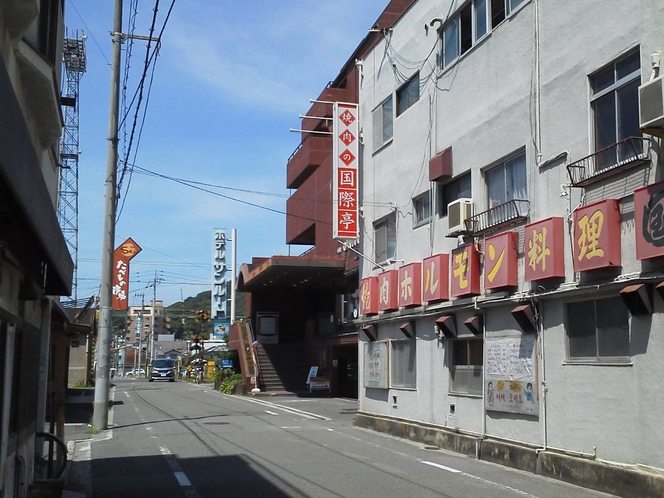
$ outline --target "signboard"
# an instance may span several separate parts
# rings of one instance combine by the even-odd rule
[[[480,293],[480,261],[479,254],[473,242],[454,249],[451,253],[451,263],[452,267],[451,274],[451,296],[456,298],[479,295]]]
[[[423,279],[422,300],[425,302],[431,302],[444,301],[449,299],[449,256],[446,254],[437,254],[423,260]]]
[[[129,238],[115,250],[113,256],[113,269],[112,300],[111,306],[112,310],[128,310],[129,288],[129,261],[143,249],[130,238]]]
[[[360,314],[365,316],[378,314],[378,277],[373,276],[362,279],[360,286]]]
[[[634,208],[635,224],[636,246],[636,256],[638,260],[644,260],[662,256],[664,255],[664,181],[634,190]]]
[[[484,263],[484,285],[485,289],[498,289],[506,287],[516,287],[518,284],[518,275],[517,271],[518,257],[517,250],[518,240],[518,236],[516,232],[507,232],[502,234],[487,238],[485,242]]]
[[[578,208],[573,212],[574,227],[573,252],[574,250],[573,264],[575,272],[586,271],[601,268],[621,265],[621,238],[619,205],[617,200],[609,199]]]
[[[230,321],[214,321],[213,324],[212,339],[217,340],[228,342],[228,340],[230,329]]]
[[[354,104],[336,102],[333,109],[333,239],[357,239],[359,235],[358,177],[359,135],[358,106]]]
[[[421,263],[412,263],[402,266],[398,270],[398,303],[400,307],[418,306],[422,304],[421,293]]]
[[[309,392],[320,390],[326,390],[331,393],[331,388],[330,379],[327,377],[314,377],[310,379],[309,386]]]
[[[525,281],[536,281],[544,279],[565,277],[564,262],[565,243],[564,230],[564,219],[560,217],[552,217],[532,224],[526,225],[524,239],[525,265]]]
[[[318,366],[311,366],[308,375],[306,383],[308,386],[310,383],[312,378],[316,377],[318,372]]]
[[[398,270],[388,270],[378,275],[378,311],[389,311],[398,309],[398,296],[397,292],[398,280]]]
[[[379,341],[375,342],[367,342],[364,346],[364,387],[386,389],[388,388],[388,343],[385,341]]]
[[[486,354],[484,382],[485,382],[485,406],[487,410],[533,415],[537,415],[539,407],[538,398],[536,362],[535,335],[529,334],[516,337],[502,338],[487,338],[485,342]]]
[[[223,230],[215,229],[213,235],[213,264],[211,306],[211,318],[225,318],[227,313],[226,273],[226,235]]]

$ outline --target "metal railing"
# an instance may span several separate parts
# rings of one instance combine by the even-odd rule
[[[643,163],[648,160],[647,145],[647,139],[640,137],[630,137],[600,150],[568,165],[567,168],[572,186],[584,186],[597,180]]]
[[[519,199],[513,199],[470,217],[465,222],[467,231],[472,234],[479,234],[487,231],[493,229],[510,224],[515,224],[528,218],[529,210],[529,200]]]

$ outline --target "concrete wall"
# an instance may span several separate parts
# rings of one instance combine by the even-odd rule
[[[512,229],[519,233],[519,285],[504,294],[481,295],[477,300],[459,300],[361,318],[378,326],[379,340],[403,339],[398,319],[416,319],[417,337],[417,390],[363,388],[363,343],[360,347],[360,410],[365,413],[441,426],[533,446],[544,446],[596,456],[600,460],[664,469],[664,434],[658,419],[664,408],[664,399],[656,394],[656,382],[664,372],[662,327],[664,304],[656,295],[653,315],[630,317],[631,361],[623,364],[577,364],[567,360],[566,302],[618,294],[619,289],[638,278],[662,279],[664,264],[658,260],[643,262],[636,260],[633,189],[664,179],[657,150],[650,151],[651,162],[583,189],[571,187],[566,165],[594,152],[589,76],[639,45],[643,83],[650,78],[650,54],[664,46],[664,5],[654,0],[633,1],[605,0],[599,10],[596,4],[529,0],[444,71],[436,65],[441,45],[434,26],[425,30],[431,19],[455,12],[462,2],[419,0],[362,61],[360,112],[364,143],[361,174],[363,213],[361,252],[374,259],[373,223],[390,213],[397,213],[397,262],[377,266],[368,259],[361,260],[361,279],[457,247],[457,238],[447,238],[447,217],[439,217],[434,205],[431,223],[414,228],[411,199],[424,192],[437,190],[428,180],[428,160],[451,145],[454,176],[470,171],[476,213],[488,209],[488,197],[484,171],[517,151],[526,151],[529,223],[553,216],[567,217],[577,206],[612,197],[620,200],[622,268],[582,275],[573,272],[570,238],[571,223],[565,225],[565,277],[560,285],[544,282],[545,294],[537,283],[524,282],[523,225]],[[467,334],[462,321],[479,311],[484,313],[486,337],[507,337],[523,333],[509,311],[525,296],[537,303],[541,321],[538,337],[539,416],[528,416],[484,410],[482,396],[449,394],[448,341],[436,337],[434,319],[442,313],[455,312],[459,330]],[[418,102],[394,119],[393,138],[377,150],[373,143],[372,111],[414,74],[420,60],[421,94]],[[601,286],[585,296],[578,294],[592,282]],[[539,31],[536,27],[536,6],[539,10]],[[539,53],[534,41],[539,32]]]

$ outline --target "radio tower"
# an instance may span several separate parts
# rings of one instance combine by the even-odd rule
[[[72,306],[76,306],[77,298],[78,237],[78,190],[79,176],[78,172],[79,160],[79,87],[80,80],[86,68],[85,41],[87,37],[83,33],[80,37],[76,30],[76,38],[65,38],[63,54],[66,78],[66,88],[62,95],[61,101],[64,118],[64,126],[60,146],[60,177],[58,207],[58,220],[74,264],[72,286],[72,294],[68,301]]]

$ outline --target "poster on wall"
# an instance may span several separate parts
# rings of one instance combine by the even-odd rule
[[[386,389],[388,388],[388,379],[387,375],[388,369],[388,343],[385,341],[369,342],[365,343],[364,352],[364,387]]]
[[[486,339],[486,364],[484,380],[485,384],[485,406],[487,410],[534,415],[538,415],[539,410],[536,360],[535,335],[525,335],[517,337]]]

